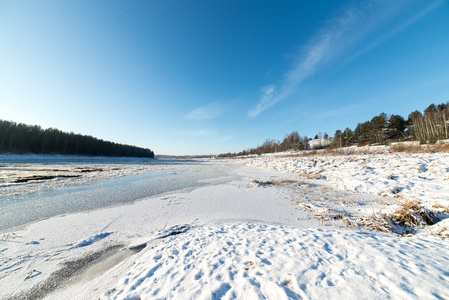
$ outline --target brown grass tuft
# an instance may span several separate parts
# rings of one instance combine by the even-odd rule
[[[396,194],[400,193],[401,191],[402,190],[398,187],[396,186],[392,188],[391,188],[390,192],[395,195]]]
[[[324,179],[326,178],[321,174],[313,172],[308,172],[305,174],[299,174],[299,176],[304,177],[307,179],[311,180]]]
[[[421,148],[419,144],[411,144],[401,143],[397,143],[397,144],[390,146],[389,151],[391,153],[399,152],[412,153],[416,153],[420,152]]]
[[[390,215],[391,219],[395,221],[402,226],[411,227],[423,225],[432,225],[439,221],[438,215],[434,212],[425,208],[420,206],[417,202],[413,201],[409,201],[404,204]]]
[[[334,219],[339,220],[343,219],[345,218],[344,214],[343,214],[339,212],[340,213],[336,213],[333,217]]]
[[[386,178],[392,180],[393,180],[397,177],[393,174],[389,174],[389,176],[388,174]]]
[[[423,145],[404,143],[397,143],[397,144],[390,146],[389,151],[391,153],[397,152],[416,153],[438,153],[449,152],[449,144],[447,143],[440,143]]]
[[[364,216],[357,219],[358,224],[362,225],[370,229],[382,232],[391,232],[392,230],[389,219],[387,217],[383,215],[378,216],[374,213],[370,216]]]
[[[305,183],[295,180],[285,179],[283,180],[273,180],[265,181],[253,180],[252,183],[259,185],[269,185],[286,184],[295,184],[300,185]]]
[[[433,205],[432,210],[433,208],[436,212],[440,213],[449,214],[449,206],[445,206],[440,204],[437,204]]]
[[[293,289],[293,283],[291,279],[287,279],[284,283],[285,285],[291,289]]]

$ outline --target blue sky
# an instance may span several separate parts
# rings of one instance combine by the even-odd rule
[[[281,140],[292,131],[311,137],[322,131],[332,136],[337,129],[352,128],[382,112],[407,116],[414,109],[422,110],[432,103],[449,101],[449,3],[443,0],[416,1],[223,1],[11,1],[0,0],[0,119],[57,128],[65,131],[86,134],[107,140],[150,148],[157,154],[214,154],[239,151],[262,144],[267,138]]]

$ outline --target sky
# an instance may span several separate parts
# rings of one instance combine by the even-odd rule
[[[120,1],[116,0],[78,1],[26,1],[0,0],[0,119],[88,135],[103,139],[152,149],[157,154],[179,155],[214,154],[240,151],[260,145],[267,139],[281,140],[292,131],[312,138],[320,132],[333,136],[336,130],[354,129],[356,125],[382,113],[403,115],[406,119],[413,110],[423,110],[432,103],[438,104],[449,101],[449,2],[444,0],[295,1],[189,0]]]

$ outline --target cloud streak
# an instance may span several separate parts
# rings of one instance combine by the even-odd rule
[[[348,7],[341,12],[337,17],[333,19],[314,36],[308,42],[303,48],[293,65],[284,75],[280,83],[269,85],[269,90],[265,87],[262,91],[258,104],[247,112],[249,117],[255,117],[267,109],[281,101],[292,96],[303,82],[325,67],[338,59],[341,59],[343,55],[374,31],[398,14],[402,9],[406,2],[398,2],[393,4],[388,1],[372,1],[369,5]],[[361,51],[363,53],[377,46],[401,31],[420,18],[432,9],[439,5],[443,1],[437,1],[422,13],[412,19],[402,24],[398,29],[391,32],[385,37],[378,39],[367,48]],[[358,53],[349,60],[351,60],[362,53]]]
[[[185,119],[190,120],[207,120],[214,119],[218,117],[225,111],[225,107],[222,105],[218,103],[212,103],[212,104],[205,106],[197,108],[187,113],[184,117]]]
[[[360,16],[360,12],[354,8],[346,10],[342,15],[337,18],[327,27],[322,29],[320,33],[313,37],[310,41],[304,48],[301,55],[297,59],[293,66],[285,75],[279,87],[273,84],[269,86],[269,89],[264,88],[262,95],[258,104],[248,112],[249,117],[257,117],[260,113],[292,95],[298,86],[306,79],[312,75],[324,64],[335,56],[338,49],[335,48],[341,38],[355,23]]]
[[[398,26],[385,35],[375,39],[364,48],[363,48],[348,59],[345,63],[346,64],[358,57],[378,46],[385,42],[394,36],[400,33],[408,27],[410,26],[433,10],[444,4],[446,0],[438,0],[434,2],[429,1],[429,5],[418,12],[410,18],[403,23]],[[394,10],[395,14],[398,10]],[[394,16],[387,16],[391,18]]]
[[[272,98],[272,95],[275,91],[275,87],[274,85],[270,85],[265,87],[262,89],[263,96],[262,94],[260,101],[256,107],[249,112],[249,117],[254,117],[264,110],[274,105],[277,101],[274,101],[276,100]]]

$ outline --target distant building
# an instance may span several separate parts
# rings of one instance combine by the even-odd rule
[[[332,140],[333,139],[328,139],[320,138],[322,139],[318,139],[310,140],[308,143],[308,149],[311,150],[315,149],[319,149],[327,147],[331,144]]]

